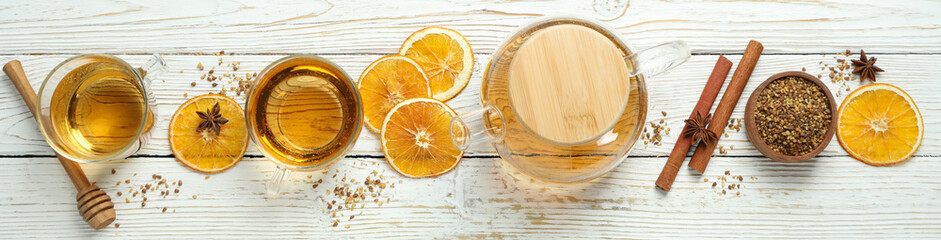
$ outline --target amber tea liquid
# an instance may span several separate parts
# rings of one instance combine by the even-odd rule
[[[247,100],[246,109],[248,124],[259,148],[271,159],[294,168],[309,168],[319,166],[344,154],[359,135],[362,125],[362,112],[353,82],[338,68],[322,59],[310,56],[282,58],[257,77],[254,87]]]
[[[97,56],[88,56],[69,63],[71,64],[81,64],[65,75],[55,87],[49,107],[53,131],[60,141],[61,151],[81,159],[101,159],[116,154],[137,141],[139,135],[146,126],[141,124],[146,121],[152,122],[152,118],[148,118],[147,100],[145,91],[140,82],[136,72],[124,65],[113,60]]]
[[[610,32],[592,24],[580,21],[553,20],[544,22],[519,32],[494,54],[484,77],[481,101],[502,111],[506,134],[502,143],[494,145],[502,156],[513,156],[514,161],[508,161],[522,172],[538,179],[554,179],[561,182],[574,182],[588,180],[584,176],[610,171],[635,142],[642,129],[646,115],[646,93],[643,75],[630,76],[634,62],[622,60],[632,52]]]

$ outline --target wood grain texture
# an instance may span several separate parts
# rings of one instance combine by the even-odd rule
[[[285,0],[143,1],[85,0],[77,1],[0,1],[0,39],[0,63],[19,58],[34,89],[56,64],[77,53],[102,52],[114,54],[138,66],[153,52],[164,53],[171,70],[154,84],[158,118],[152,139],[138,155],[123,161],[82,165],[89,177],[114,198],[120,226],[91,231],[76,212],[70,183],[40,134],[31,115],[8,80],[0,80],[0,183],[0,238],[113,238],[117,239],[270,238],[442,238],[465,239],[496,238],[662,238],[839,238],[844,239],[941,238],[941,114],[938,75],[931,66],[941,66],[941,2],[926,0],[878,1],[713,1],[705,2],[634,0],[623,14],[616,8],[596,8],[594,2],[574,0],[474,1],[295,1]],[[260,71],[269,63],[288,54],[307,53],[326,56],[356,78],[371,61],[396,52],[408,34],[427,26],[444,26],[464,33],[474,49],[477,65],[468,88],[448,103],[459,113],[477,109],[483,66],[499,43],[515,29],[545,15],[561,12],[582,17],[601,18],[636,49],[678,39],[687,40],[695,55],[689,62],[669,72],[646,80],[651,101],[647,122],[664,124],[671,129],[660,146],[637,144],[628,158],[607,176],[575,186],[540,184],[513,169],[488,149],[473,149],[453,172],[432,179],[406,179],[395,173],[383,159],[376,135],[364,130],[350,157],[328,168],[328,172],[361,180],[375,170],[397,186],[382,193],[388,204],[366,204],[354,220],[325,211],[336,179],[329,173],[295,173],[278,199],[265,198],[264,184],[275,167],[251,146],[246,159],[228,171],[207,176],[190,170],[171,157],[166,137],[169,118],[180,104],[194,95],[221,90],[200,79],[197,63],[214,67],[220,57],[210,54],[222,50],[236,55],[223,57],[226,63],[241,62],[238,74]],[[728,131],[718,144],[729,153],[717,153],[703,176],[682,168],[669,194],[655,189],[656,179],[719,54],[736,63],[749,39],[761,40],[766,49],[742,95],[745,99],[758,84],[775,73],[804,69],[827,83],[839,103],[859,82],[830,83],[828,67],[836,65],[837,52],[865,50],[880,61],[879,81],[896,85],[909,92],[925,117],[925,138],[919,152],[907,162],[893,167],[870,167],[847,156],[834,139],[819,157],[800,163],[778,163],[762,157],[748,142],[744,131]],[[146,206],[141,208],[141,196],[115,195],[151,181],[153,174],[186,183],[166,199],[149,192]],[[731,118],[741,118],[745,109],[739,106]],[[741,184],[741,188],[729,190],[728,184]],[[316,189],[311,186],[319,179],[325,180]],[[194,57],[193,52],[211,53]],[[741,183],[731,176],[743,176]]]
[[[170,181],[183,180],[180,194],[165,198],[150,194],[145,208],[140,205],[141,197],[115,197],[119,227],[95,231],[88,229],[75,213],[67,179],[52,158],[21,158],[0,160],[0,181],[0,231],[6,236],[31,237],[171,238],[266,238],[357,237],[361,238],[410,237],[468,238],[489,237],[522,238],[568,237],[573,238],[674,238],[678,237],[757,238],[798,238],[803,237],[870,238],[925,237],[941,234],[940,186],[941,162],[919,156],[898,167],[876,169],[848,157],[827,157],[794,164],[779,163],[762,158],[742,157],[716,157],[705,174],[706,182],[690,171],[681,171],[670,193],[666,195],[652,186],[664,158],[631,157],[608,175],[588,184],[570,185],[547,185],[535,182],[513,170],[498,158],[467,158],[451,173],[432,179],[407,179],[396,174],[382,158],[347,158],[327,170],[361,180],[375,169],[397,185],[382,194],[391,201],[381,207],[370,202],[353,221],[342,216],[339,227],[333,227],[324,199],[331,200],[325,190],[335,182],[328,174],[317,189],[311,187],[321,173],[295,173],[279,198],[269,199],[264,196],[264,182],[274,169],[272,162],[258,158],[246,158],[231,170],[206,178],[169,158],[156,158],[131,158],[123,162],[84,165],[90,177],[111,195],[149,181],[154,173]],[[744,176],[742,182],[728,178],[727,184],[710,185],[727,170],[734,176]],[[742,188],[721,194],[721,187],[731,183],[740,184]],[[114,184],[129,179],[131,184]]]
[[[609,19],[608,24],[615,28],[633,45],[650,46],[677,39],[687,40],[695,53],[741,53],[747,39],[757,39],[767,46],[766,53],[826,53],[836,49],[865,49],[873,53],[941,53],[941,12],[937,11],[941,2],[926,0],[880,1],[829,0],[819,1],[741,1],[687,2],[634,0],[623,14],[597,14],[608,10],[596,11],[592,0],[512,1],[381,1],[359,0],[338,2],[325,0],[305,1],[276,0],[270,1],[242,1],[238,0],[133,2],[114,0],[86,0],[36,3],[0,2],[0,31],[17,33],[0,35],[0,49],[7,53],[22,54],[45,54],[86,52],[137,53],[161,52],[172,53],[227,50],[246,53],[387,54],[396,53],[401,43],[410,33],[427,26],[443,26],[456,29],[465,35],[477,53],[489,53],[516,28],[544,15],[561,13],[579,16]]]
[[[647,121],[658,123],[662,119],[671,132],[663,137],[664,141],[661,146],[637,144],[631,155],[650,156],[667,156],[687,116],[694,106],[717,57],[712,55],[696,55],[680,67],[647,80],[650,107]],[[935,110],[941,103],[941,95],[935,94],[937,75],[933,69],[922,67],[941,65],[941,55],[872,54],[886,71],[879,75],[879,81],[896,85],[907,91],[920,107],[925,120],[925,139],[917,154],[924,156],[941,154],[941,112]],[[218,56],[167,55],[166,59],[170,70],[153,84],[157,100],[157,120],[152,138],[139,154],[146,155],[170,155],[167,138],[169,119],[179,106],[189,97],[221,90],[221,86],[230,87],[234,84],[223,84],[214,88],[207,81],[199,79],[211,66],[218,63]],[[0,81],[0,125],[12,127],[0,131],[0,145],[5,146],[0,156],[35,155],[52,155],[52,151],[46,144],[27,109],[9,81]],[[822,80],[829,85],[839,103],[848,92],[841,84],[831,82],[828,76],[829,70],[820,70],[824,65],[833,66],[836,62],[833,58],[837,54],[827,55],[768,55],[761,58],[739,101],[745,102],[755,87],[772,75],[784,71],[805,69],[812,75],[822,74]],[[34,56],[15,55],[0,57],[0,61],[20,59],[34,88],[38,89],[47,72],[57,64],[71,55],[54,55]],[[468,86],[456,97],[447,103],[459,113],[471,111],[479,107],[482,68],[477,67]],[[741,156],[756,156],[761,155],[751,146],[743,129],[739,131],[727,131],[729,136],[722,136],[719,144],[726,149],[733,148],[726,154]],[[356,80],[370,62],[383,55],[330,55],[329,60],[336,62]],[[225,62],[234,61],[241,62],[238,75],[258,71],[283,55],[236,55],[223,57]],[[355,155],[382,156],[377,136],[369,131],[363,131],[351,154]],[[825,156],[846,155],[835,139],[821,155]],[[139,55],[118,55],[132,64],[142,64],[149,56]],[[471,155],[495,156],[493,149],[472,149]],[[744,113],[743,103],[733,111],[732,119],[741,119]],[[859,85],[859,81],[848,81],[847,86],[855,90]],[[478,56],[476,61],[486,63],[490,56]],[[251,145],[248,155],[261,156]],[[732,62],[739,62],[740,55],[727,56]],[[201,72],[195,67],[200,62],[208,68]],[[244,103],[242,96],[235,96],[236,101]],[[189,86],[193,82],[198,82],[196,87]],[[660,112],[667,112],[666,118]]]

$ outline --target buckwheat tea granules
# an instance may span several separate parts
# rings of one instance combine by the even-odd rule
[[[771,149],[779,153],[792,156],[798,156],[806,154],[814,150],[822,141],[830,123],[832,111],[827,97],[820,87],[809,80],[798,77],[786,77],[772,81],[759,95],[755,113],[756,123],[760,136]]]

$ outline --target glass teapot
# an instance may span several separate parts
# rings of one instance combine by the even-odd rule
[[[546,182],[567,183],[586,181],[602,176],[623,161],[642,133],[647,113],[647,96],[645,77],[657,75],[685,62],[690,57],[690,48],[682,41],[670,42],[639,51],[633,51],[614,31],[595,21],[571,17],[554,17],[543,19],[520,29],[497,48],[486,68],[481,91],[482,108],[457,116],[452,120],[450,132],[453,143],[461,150],[469,150],[478,145],[491,145],[502,158],[524,174]]]

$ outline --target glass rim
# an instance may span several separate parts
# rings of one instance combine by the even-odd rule
[[[250,138],[258,151],[262,153],[267,159],[277,165],[293,171],[316,171],[327,167],[344,158],[354,146],[360,135],[363,124],[363,110],[362,101],[354,80],[343,68],[328,59],[312,54],[294,54],[275,60],[258,73],[252,81],[252,85],[246,95],[244,106],[245,112],[246,125]],[[249,111],[247,111],[249,105],[255,102],[252,97],[256,94],[255,91],[259,89],[260,85],[258,81],[268,75],[272,74],[272,70],[280,68],[290,61],[298,59],[309,59],[326,64],[335,69],[338,73],[343,75],[350,84],[352,93],[355,98],[356,111],[358,115],[355,125],[355,129],[353,135],[345,144],[343,149],[333,158],[314,165],[306,166],[299,166],[287,164],[280,161],[265,149],[260,142],[258,136],[257,129],[253,126],[257,124]]]
[[[583,25],[604,35],[611,38],[615,45],[622,47],[628,52],[621,57],[625,58],[634,53],[634,49],[624,41],[618,33],[602,22],[592,19],[563,14],[553,14],[542,17],[536,19],[515,29],[511,34],[506,37],[492,54],[490,59],[484,72],[483,81],[485,84],[491,77],[493,67],[499,63],[494,60],[502,56],[509,46],[517,39],[523,36],[532,34],[533,29],[561,24],[567,24],[564,22],[574,22],[571,24],[578,24]],[[585,144],[597,140],[603,136],[617,125],[617,118],[610,124],[593,136],[576,142],[561,142],[545,137],[538,133],[522,120],[521,125],[534,136],[540,140],[555,144],[562,146],[575,146]],[[621,104],[619,117],[624,115],[624,110],[631,99],[626,97]],[[645,75],[641,74],[636,77],[640,79],[639,82],[645,85]],[[633,67],[638,64],[632,59],[626,59]],[[520,115],[515,108],[511,108],[514,115]],[[481,94],[481,102],[485,103],[483,94]],[[510,88],[509,81],[506,88]],[[646,86],[642,86],[641,89],[646,89]],[[512,95],[511,91],[508,95]]]
[[[641,74],[635,78],[638,83],[636,87],[632,84],[631,88],[637,88],[643,106],[639,110],[639,115],[635,122],[636,128],[631,132],[630,141],[623,156],[599,168],[594,174],[583,174],[579,176],[565,179],[547,178],[535,171],[519,164],[515,161],[505,158],[504,153],[500,146],[495,146],[498,153],[507,163],[522,174],[544,183],[557,184],[567,184],[587,182],[601,177],[613,170],[628,158],[634,147],[641,138],[649,108],[649,98],[645,75]],[[503,55],[510,44],[527,31],[547,23],[562,21],[569,21],[589,24],[604,34],[612,37],[616,44],[623,47],[632,54],[636,49],[624,41],[620,34],[601,21],[565,14],[550,14],[536,19],[520,26],[507,35],[490,56],[488,63],[483,71],[480,100],[480,104],[488,105],[486,97],[487,84],[491,77],[492,71],[498,64],[495,60]],[[577,144],[560,144],[553,141],[549,141],[545,138],[536,134],[523,123],[525,130],[538,139],[563,146],[579,145]],[[586,142],[590,142],[599,139],[612,129],[618,123],[616,121],[599,135]],[[632,97],[625,99],[624,109]],[[626,59],[633,64],[638,64],[630,59]],[[622,110],[621,117],[624,114]]]
[[[54,91],[62,79],[56,79],[55,85],[51,85],[53,80],[52,77],[63,70],[70,63],[79,60],[91,57],[101,57],[113,60],[132,72],[137,79],[138,84],[145,95],[150,91],[146,86],[143,78],[137,69],[122,59],[109,54],[99,53],[85,53],[70,57],[56,65],[49,73],[42,83],[37,95],[36,107],[37,111],[34,115],[41,132],[46,142],[56,153],[65,158],[76,162],[89,163],[95,162],[108,161],[120,158],[134,145],[134,142],[138,142],[142,136],[148,120],[151,116],[148,112],[152,106],[148,100],[144,96],[144,107],[141,113],[144,117],[136,133],[130,142],[119,150],[107,156],[97,159],[86,159],[77,157],[64,151],[64,147],[57,142],[52,141],[60,141],[61,137],[56,134],[45,126],[52,127],[51,119],[42,118],[44,100],[52,101],[49,99],[45,99],[43,93],[49,91]],[[77,68],[66,69],[70,72]]]

